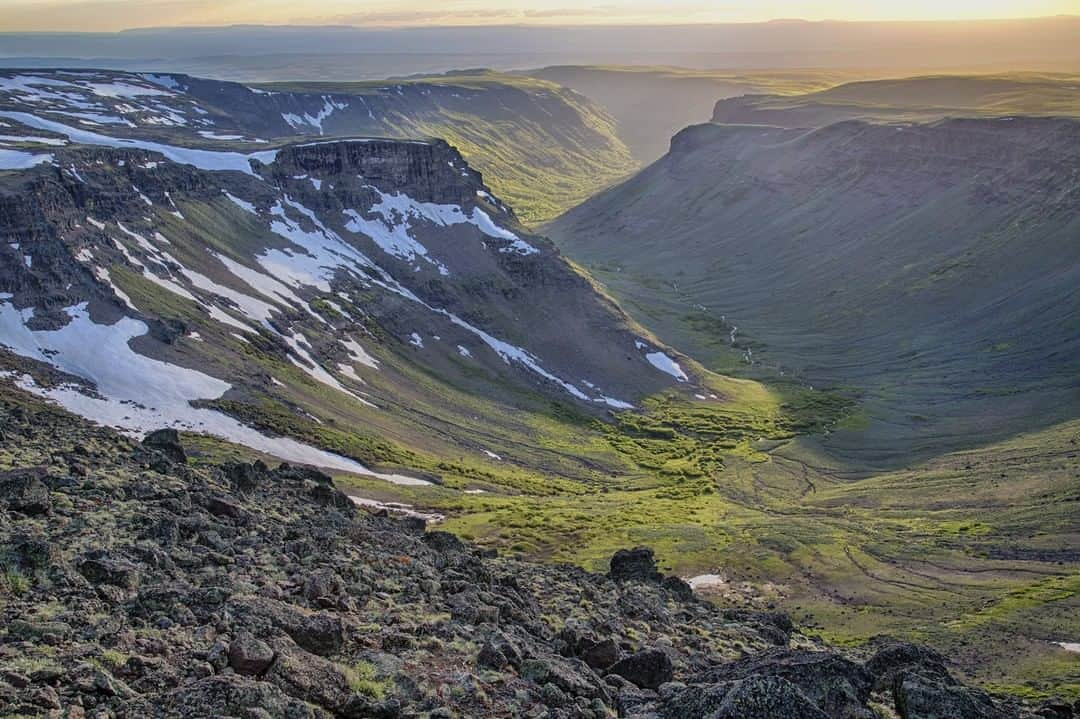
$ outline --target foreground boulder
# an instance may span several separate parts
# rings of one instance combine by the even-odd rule
[[[915,672],[907,672],[895,677],[893,690],[896,710],[902,719],[1017,719],[1018,713],[995,704],[985,692],[955,684],[941,678],[928,677]]]
[[[182,464],[187,463],[187,455],[181,443],[178,431],[170,428],[156,430],[148,434],[142,441],[143,445],[161,453],[171,461]]]
[[[874,713],[865,707],[873,685],[871,674],[860,665],[831,652],[779,649],[772,649],[731,663],[719,665],[695,677],[694,681],[711,683],[747,679],[753,677],[779,677],[796,687],[818,707],[828,715],[850,719],[876,719]]]
[[[229,647],[228,656],[229,666],[239,674],[252,676],[259,675],[266,671],[274,660],[275,653],[269,645],[255,638],[249,632],[242,632],[232,642]]]
[[[30,516],[46,515],[51,511],[52,503],[48,486],[42,480],[45,474],[44,468],[35,467],[0,472],[0,505],[4,505],[10,511]]]
[[[126,559],[113,556],[101,551],[95,551],[86,556],[78,565],[78,571],[92,583],[110,585],[132,590],[137,587],[140,580],[140,574],[138,566]]]
[[[945,665],[945,660],[939,653],[928,647],[904,642],[888,641],[864,665],[874,681],[874,689],[880,691],[892,688],[898,674],[915,671],[925,676],[935,677],[947,684],[956,684]]]
[[[632,654],[616,662],[608,668],[608,673],[620,676],[641,688],[656,690],[663,684],[672,680],[674,673],[672,661],[668,655],[662,651],[655,649],[649,649]]]
[[[654,554],[650,548],[638,547],[633,549],[617,551],[610,560],[608,575],[617,582],[634,581],[660,583],[664,577],[657,569]]]
[[[725,695],[715,713],[711,715],[714,719],[743,719],[751,717],[758,719],[825,719],[832,716],[840,717],[845,715],[839,714],[831,715],[824,712],[795,685],[779,677],[766,677],[756,676],[730,684],[725,687]]]

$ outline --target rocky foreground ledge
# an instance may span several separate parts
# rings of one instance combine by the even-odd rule
[[[235,464],[211,467],[191,467],[173,433],[157,433],[141,444],[54,410],[7,399],[0,403],[0,715],[66,717],[547,717],[593,719],[608,717],[810,719],[1072,717],[1069,705],[1011,706],[954,681],[940,656],[924,648],[883,640],[859,655],[846,655],[800,635],[785,615],[723,610],[696,599],[685,582],[658,574],[648,549],[619,552],[607,576],[489,556],[442,532],[427,532],[421,521],[358,511],[323,473],[302,467]]]

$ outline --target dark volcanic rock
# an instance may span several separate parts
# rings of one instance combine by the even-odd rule
[[[239,504],[223,496],[217,496],[211,495],[203,499],[203,504],[210,513],[218,517],[229,518],[235,519],[241,517],[243,512]]]
[[[896,676],[902,672],[915,671],[925,676],[935,677],[947,684],[956,684],[946,667],[944,658],[937,652],[928,647],[902,642],[890,642],[870,658],[864,665],[873,678],[875,690],[883,690],[892,687]]]
[[[258,635],[270,635],[273,629],[283,631],[299,645],[308,651],[318,655],[328,655],[340,650],[344,642],[344,628],[340,617],[328,612],[311,612],[281,601],[262,597],[235,597],[228,602],[245,626]]]
[[[51,511],[52,503],[48,487],[42,480],[45,474],[44,468],[35,467],[24,469],[18,469],[0,472],[0,500],[9,510],[32,516],[47,514]]]
[[[743,680],[706,685],[695,685],[679,689],[666,687],[659,702],[643,704],[631,717],[658,717],[662,719],[821,719],[836,719],[836,717],[825,713],[794,685],[782,678],[754,676]]]
[[[438,531],[426,533],[423,538],[424,543],[436,551],[441,552],[460,552],[465,550],[465,545],[454,535],[448,532]]]
[[[609,668],[619,660],[619,648],[615,641],[610,638],[595,642],[586,640],[579,651],[580,658],[594,670],[603,670]]]
[[[1018,714],[995,704],[986,693],[976,689],[960,686],[943,679],[927,677],[913,671],[895,676],[893,687],[896,711],[902,719],[1016,719]]]
[[[673,667],[670,657],[662,651],[655,649],[648,649],[630,655],[620,660],[608,668],[608,673],[620,676],[642,688],[656,690],[663,684],[672,680],[674,674]]]
[[[305,597],[311,600],[330,599],[343,594],[345,590],[344,582],[338,574],[331,570],[319,570],[308,577],[305,582],[303,592]]]
[[[175,429],[167,428],[154,431],[147,435],[142,441],[143,445],[156,450],[160,452],[173,462],[186,463],[187,459],[186,453],[180,441],[179,434]]]
[[[686,601],[691,601],[694,597],[693,589],[690,584],[678,577],[672,576],[665,576],[661,583],[664,588],[681,600]]]
[[[509,660],[503,653],[495,642],[489,640],[483,644],[477,656],[477,665],[482,668],[486,668],[500,670],[507,666]]]
[[[661,582],[663,577],[656,567],[653,551],[645,547],[638,547],[630,550],[619,550],[611,557],[608,575],[615,581],[626,581]]]
[[[222,470],[224,474],[230,481],[235,488],[241,492],[252,492],[264,481],[268,478],[269,471],[266,465],[260,461],[251,464],[243,463],[230,463],[222,466]]]
[[[228,657],[229,664],[237,673],[245,675],[260,675],[269,667],[274,658],[274,651],[269,645],[253,637],[250,633],[242,632],[229,644]]]
[[[351,694],[346,677],[342,671],[336,664],[320,657],[312,655],[293,645],[287,640],[275,643],[276,659],[271,667],[266,673],[265,678],[291,696],[297,697],[326,709],[333,710],[344,706]]]
[[[268,717],[287,717],[299,719],[314,719],[327,716],[303,700],[291,697],[273,684],[233,675],[220,675],[203,679],[183,686],[151,702],[147,702],[144,709],[138,710],[136,705],[132,707],[131,716],[154,716],[158,713],[168,716],[187,717],[235,716]]]
[[[115,586],[127,589],[134,589],[139,585],[140,577],[139,568],[134,564],[126,559],[114,557],[101,552],[95,552],[82,560],[78,565],[79,572],[91,582]]]
[[[826,719],[830,717],[842,717],[842,714],[827,714],[820,709],[795,685],[779,677],[767,677],[755,676],[733,683],[728,689],[723,701],[715,713],[711,715],[713,719],[813,719]]]
[[[832,653],[800,650],[774,649],[727,664],[715,667],[695,677],[695,681],[703,683],[740,680],[756,676],[782,678],[797,687],[828,715],[848,719],[874,719],[873,713],[865,707],[873,685],[871,674],[858,664]]]
[[[28,571],[37,571],[45,569],[53,563],[58,553],[58,548],[42,537],[24,535],[13,538],[7,553],[19,568]]]

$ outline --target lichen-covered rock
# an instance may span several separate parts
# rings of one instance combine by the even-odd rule
[[[187,457],[177,430],[170,428],[165,428],[149,433],[143,440],[143,445],[162,453],[171,461],[183,464],[187,462]]]
[[[89,554],[78,563],[79,572],[91,582],[115,586],[127,589],[133,589],[138,586],[140,579],[140,572],[137,565],[123,558],[112,556],[105,552],[99,550]]]
[[[287,640],[282,640],[274,643],[276,658],[264,678],[287,694],[328,710],[334,711],[344,706],[351,695],[348,680],[342,668],[332,662],[304,651]]]
[[[732,683],[727,689],[723,700],[712,715],[712,719],[746,719],[750,717],[757,719],[825,719],[845,716],[841,714],[828,714],[821,709],[795,685],[779,677],[754,676]]]
[[[637,547],[633,549],[617,551],[610,560],[608,574],[614,581],[630,581],[653,582],[659,583],[663,577],[657,569],[653,551],[645,547]]]
[[[8,510],[30,516],[46,515],[51,511],[52,505],[49,488],[42,480],[44,469],[39,467],[19,469],[0,472],[0,505],[5,505]]]
[[[247,632],[242,632],[229,644],[228,655],[228,664],[239,674],[253,676],[259,675],[266,671],[274,660],[274,651],[269,645],[257,639]]]
[[[879,691],[891,688],[897,675],[909,671],[915,671],[926,676],[936,677],[947,684],[955,683],[946,667],[944,658],[937,652],[927,647],[905,642],[891,641],[880,648],[864,665],[874,680],[874,689]]]
[[[663,684],[670,681],[674,675],[673,665],[669,656],[663,651],[656,649],[648,649],[628,655],[607,668],[608,673],[619,675],[641,688],[656,690]]]
[[[914,672],[899,673],[894,679],[893,690],[896,711],[902,719],[1017,719],[1018,713],[997,705],[985,692],[956,684],[939,677],[930,677]]]
[[[843,719],[874,719],[874,715],[866,706],[873,684],[871,674],[857,663],[830,652],[783,649],[777,648],[714,667],[693,678],[695,682],[710,683],[746,679],[752,677],[780,677],[795,686],[826,714]]]
[[[598,641],[585,640],[580,646],[579,655],[583,661],[595,670],[606,670],[619,660],[619,649],[617,643],[612,639],[608,638]]]
[[[241,626],[249,628],[253,633],[263,636],[271,636],[275,630],[285,633],[306,650],[318,655],[330,655],[340,650],[344,643],[345,633],[343,622],[337,614],[326,612],[313,612],[283,601],[255,596],[233,597],[229,603]]]
[[[288,717],[292,719],[329,719],[332,715],[328,712],[299,699],[290,696],[273,684],[235,675],[217,675],[187,684],[150,701],[133,702],[122,711],[126,716],[146,716],[191,717],[195,719],[209,719],[224,716]],[[257,711],[262,714],[252,714]]]

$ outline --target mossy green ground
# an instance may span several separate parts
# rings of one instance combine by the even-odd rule
[[[808,630],[835,642],[855,644],[881,633],[916,639],[948,652],[967,676],[997,690],[1023,694],[1080,696],[1077,658],[1052,643],[1080,638],[1080,569],[1076,562],[1079,421],[986,448],[948,455],[909,469],[866,477],[832,461],[812,438],[855,412],[848,400],[827,393],[793,392],[785,396],[754,382],[716,378],[713,387],[719,400],[698,401],[671,394],[648,399],[640,413],[622,413],[607,421],[581,415],[561,404],[514,415],[476,445],[447,455],[443,449],[419,450],[410,441],[358,451],[332,443],[322,425],[301,437],[387,467],[420,470],[443,485],[401,488],[378,480],[341,476],[338,481],[351,493],[384,501],[402,501],[447,515],[442,527],[478,544],[546,561],[569,562],[602,572],[615,549],[642,544],[654,547],[664,570],[686,577],[713,572],[727,579],[716,601],[785,609]],[[502,462],[486,456],[478,447],[501,455]],[[494,407],[475,405],[487,415]]]

